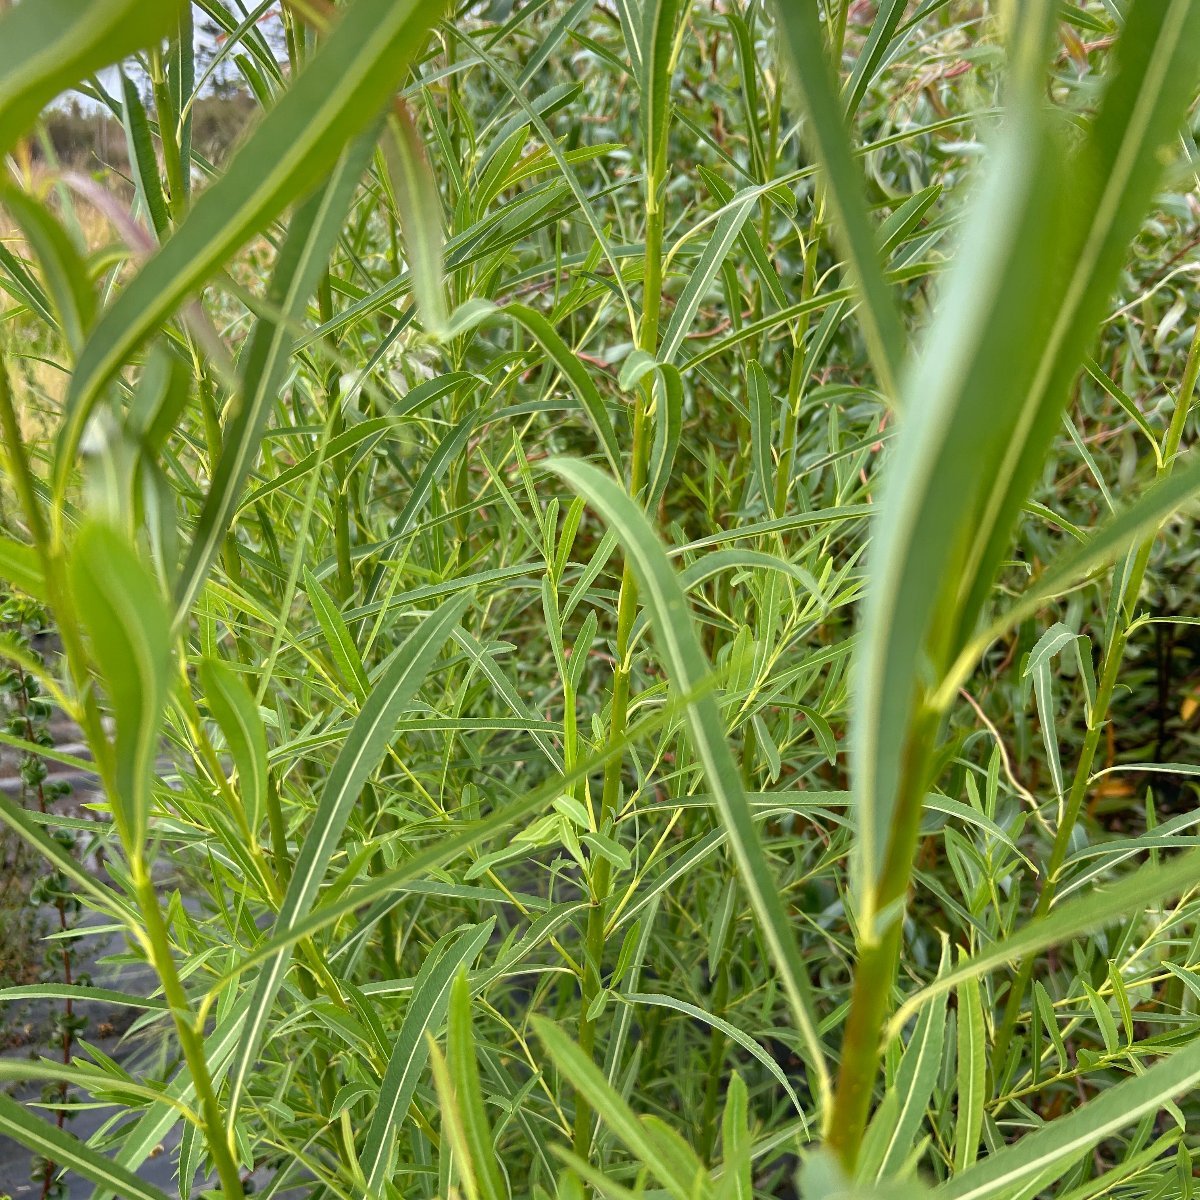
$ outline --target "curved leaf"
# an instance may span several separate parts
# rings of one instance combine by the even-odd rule
[[[395,721],[414,698],[431,666],[470,602],[471,592],[445,602],[436,612],[422,621],[396,650],[359,713],[327,779],[308,834],[297,856],[275,927],[276,934],[287,933],[308,915],[316,900],[329,862],[364,784],[377,766],[393,736]],[[290,959],[290,949],[276,952],[259,976],[231,1082],[233,1108],[256,1058],[276,994]]]
[[[829,1088],[828,1069],[816,1025],[807,973],[789,920],[757,833],[736,762],[730,750],[716,699],[706,690],[687,706],[692,735],[745,888],[803,1039],[808,1066],[815,1077],[817,1095],[823,1104]],[[639,589],[652,620],[657,642],[677,690],[685,695],[701,692],[710,671],[696,636],[685,595],[665,553],[644,515],[619,485],[592,466],[572,459],[558,458],[545,463],[597,509],[616,534],[638,577]]]
[[[56,463],[56,490],[63,491],[85,423],[98,396],[141,342],[255,232],[322,180],[330,171],[346,144],[375,120],[407,72],[443,6],[440,0],[356,0],[277,104],[265,117],[217,182],[198,198],[180,227],[125,288],[101,318],[80,357],[69,392]],[[133,0],[123,8],[161,9],[173,18],[176,10],[171,5],[145,5]]]

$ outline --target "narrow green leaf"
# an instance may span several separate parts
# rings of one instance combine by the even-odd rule
[[[345,682],[349,685],[361,703],[368,695],[370,684],[361,656],[349,630],[332,598],[312,573],[305,568],[305,589],[330,650]]]
[[[164,339],[150,353],[142,369],[125,422],[125,431],[139,443],[144,454],[153,459],[161,450],[168,437],[175,433],[181,416],[189,400],[191,376],[190,366]]]
[[[441,199],[425,153],[424,146],[407,106],[398,103],[387,122],[387,134],[383,140],[384,157],[400,217],[417,307],[426,332],[438,337],[445,336],[448,322],[443,275],[443,236]]]
[[[0,989],[0,1001],[8,1002],[23,999],[45,999],[52,1000],[67,999],[92,1001],[137,1009],[164,1010],[168,1007],[163,999],[140,996],[107,988],[52,982],[47,984],[21,985]]]
[[[122,122],[124,126],[131,168],[138,195],[150,220],[152,228],[160,241],[168,235],[171,224],[148,118],[136,85],[123,70],[121,74],[122,94]]]
[[[360,1162],[370,1189],[379,1193],[386,1178],[396,1134],[407,1112],[428,1058],[429,1043],[426,1035],[438,1033],[449,1004],[452,984],[460,969],[474,960],[490,937],[496,920],[491,918],[483,923],[444,935],[428,953],[414,982],[412,995],[380,1086],[379,1099],[367,1130]]]
[[[801,1119],[807,1126],[807,1117],[797,1094],[778,1064],[753,1038],[726,1020],[690,1003],[670,996],[637,992],[620,993],[620,999],[628,1003],[662,1007],[682,1013],[719,1031],[744,1049],[761,1064],[776,1081],[792,1103]]]
[[[1159,440],[1157,434],[1134,400],[1091,358],[1086,357],[1083,364],[1086,372],[1122,409],[1135,423],[1146,438],[1157,458],[1159,454]]]
[[[852,119],[868,89],[876,77],[886,58],[896,51],[892,39],[907,7],[906,0],[883,0],[876,11],[868,36],[857,57],[844,91],[845,110],[847,119]]]
[[[1100,1030],[1106,1053],[1113,1055],[1117,1053],[1119,1046],[1116,1025],[1106,1001],[1087,983],[1083,981],[1083,986],[1088,998],[1088,1002]]]
[[[539,312],[521,304],[507,304],[502,311],[517,320],[536,340],[566,379],[590,418],[610,465],[616,474],[620,474],[621,457],[618,440],[606,407],[595,385],[585,367]]]
[[[1035,1010],[1055,1050],[1058,1062],[1058,1071],[1063,1072],[1069,1071],[1070,1059],[1060,1030],[1058,1017],[1049,995],[1040,981],[1034,981],[1033,988]],[[1040,1047],[1034,1050],[1040,1054]]]
[[[775,406],[766,374],[758,360],[754,360],[748,366],[748,403],[752,440],[753,461],[757,484],[768,512],[772,511],[772,500],[774,493],[774,460],[772,450]],[[774,511],[774,516],[783,516],[782,512]]]
[[[501,308],[484,302],[470,306],[469,311],[459,310],[451,319],[452,332],[457,336],[487,321],[507,316],[513,318],[532,336],[566,380],[591,422],[614,475],[621,476],[621,450],[611,418],[597,387],[585,367],[542,314],[524,304],[510,303]]]
[[[120,1097],[127,1103],[134,1099],[154,1103],[161,1099],[161,1093],[152,1087],[139,1083],[116,1066],[110,1071],[96,1068],[78,1060],[66,1064],[41,1057],[16,1059],[0,1055],[0,1083],[17,1084],[37,1081],[55,1083],[70,1087],[78,1087],[99,1098]],[[181,1116],[195,1120],[195,1115],[183,1107]]]
[[[1120,1014],[1127,1044],[1132,1044],[1134,1035],[1132,1007],[1119,965],[1111,960],[1108,967],[1108,976]]]
[[[591,1060],[556,1024],[538,1015],[531,1015],[531,1023],[554,1063],[576,1090],[586,1097],[591,1106],[614,1134],[675,1200],[700,1200],[708,1194],[707,1179],[697,1160],[694,1171],[680,1173],[673,1156],[663,1155],[663,1147]]]
[[[492,1131],[485,1112],[482,1089],[476,1056],[472,1019],[471,996],[465,970],[459,966],[451,991],[448,1027],[447,1054],[451,1077],[462,1117],[466,1142],[481,1200],[508,1200],[508,1193],[498,1167]]]
[[[430,668],[472,599],[469,592],[448,601],[418,625],[393,654],[358,715],[326,781],[309,832],[301,846],[275,926],[275,934],[286,934],[307,916],[315,902],[331,858],[364,784],[377,766],[393,736],[395,722],[415,696]],[[282,949],[268,961],[255,986],[254,998],[231,1079],[231,1109],[235,1104],[255,1061],[272,1006],[290,960],[290,950]]]
[[[1060,757],[1051,661],[1061,651],[1075,645],[1077,634],[1063,623],[1055,623],[1043,635],[1030,653],[1023,671],[1023,677],[1033,677],[1033,686],[1044,748],[1056,796],[1063,794],[1063,778]]]
[[[214,658],[203,658],[198,665],[198,677],[209,709],[224,735],[227,746],[237,771],[240,793],[248,827],[253,831],[259,829],[265,812],[268,781],[267,743],[265,728],[257,705],[241,676],[222,660]]]
[[[0,21],[0,154],[5,154],[52,100],[90,74],[166,37],[175,25],[183,0],[164,0],[149,5],[142,0],[37,0],[10,8]]]
[[[631,70],[635,77],[640,78],[642,67],[642,50],[638,34],[640,26],[639,0],[614,0],[613,8],[617,13],[621,29],[623,42],[629,56]]]
[[[669,136],[671,103],[670,95],[671,71],[677,25],[681,9],[687,10],[685,0],[645,0],[642,10],[641,36],[637,43],[641,66],[640,77],[643,151],[647,169],[648,187],[652,193],[665,177]],[[657,207],[657,198],[651,195],[648,201],[648,207]]]
[[[896,1175],[912,1151],[925,1118],[927,1107],[939,1080],[946,1033],[946,1001],[943,993],[921,1012],[911,1038],[904,1051],[892,1090],[897,1100],[889,1122],[872,1121],[864,1148],[864,1160],[874,1159],[878,1164],[876,1178],[885,1179]],[[881,1143],[875,1156],[870,1155],[871,1143],[877,1140]],[[943,967],[948,960],[944,951]],[[882,1105],[877,1113],[884,1114]]]
[[[172,642],[168,612],[155,577],[126,537],[107,525],[92,521],[81,530],[71,551],[70,579],[77,609],[90,636],[92,650],[115,721],[115,793],[109,797],[115,821],[127,854],[140,856],[148,827],[153,767],[158,751],[159,734],[170,689]]]
[[[735,1071],[730,1077],[726,1092],[726,1100],[722,1118],[722,1173],[716,1189],[715,1200],[753,1200],[752,1138],[749,1124],[748,1091],[740,1075]]]
[[[20,259],[4,244],[0,242],[0,266],[4,271],[3,288],[40,320],[52,326],[57,322],[51,309],[49,300],[42,288],[28,271]]]
[[[272,315],[264,316],[255,326],[239,365],[240,405],[225,433],[221,454],[186,559],[175,588],[175,623],[181,622],[195,600],[237,510],[245,481],[258,455],[263,432],[287,372],[296,341],[294,326],[303,314],[341,230],[345,214],[370,154],[373,138],[363,137],[352,144],[338,161],[326,185],[303,205],[293,217],[268,290]]]
[[[139,1180],[127,1169],[104,1157],[73,1135],[29,1114],[22,1106],[5,1094],[0,1093],[0,1131],[35,1154],[40,1155],[76,1173],[86,1180],[117,1191],[123,1200],[167,1200],[166,1195],[154,1187]]]
[[[20,543],[9,537],[0,535],[0,577],[33,598],[43,601],[47,599],[45,581],[39,557],[34,548]]]
[[[728,205],[724,206],[711,235],[679,296],[666,329],[663,334],[659,354],[663,363],[672,363],[681,348],[697,312],[715,277],[747,219],[757,206],[762,194],[762,188],[750,188],[736,195]]]
[[[1083,933],[1102,928],[1191,888],[1200,876],[1200,850],[1157,866],[1143,866],[1126,878],[1110,886],[1097,888],[1055,906],[1045,918],[1025,925],[997,943],[977,953],[963,964],[935,980],[902,1004],[893,1017],[890,1026],[893,1031],[899,1028],[923,1005],[967,979],[979,977],[1007,963],[1021,960],[1034,953]]]
[[[440,0],[355,0],[273,109],[265,116],[216,183],[197,199],[180,227],[107,309],[80,357],[71,384],[56,458],[56,491],[63,490],[84,427],[99,394],[141,342],[255,232],[329,175],[346,144],[376,119],[406,73],[443,6]],[[134,10],[159,13],[168,30],[178,11],[170,4],[148,6],[135,0],[92,5],[78,0],[71,8]]]
[[[656,364],[658,375],[654,388],[654,435],[647,472],[645,495],[647,508],[651,509],[658,503],[670,481],[682,433],[683,388],[680,374],[677,368],[668,364]]]
[[[957,1102],[954,1147],[955,1170],[961,1172],[976,1161],[983,1124],[987,1066],[984,1020],[977,978],[966,978],[957,987]]]
[[[1195,1041],[1132,1078],[1108,1086],[1098,1096],[1065,1115],[1019,1138],[941,1185],[932,1193],[937,1200],[981,1200],[1006,1195],[1027,1180],[1038,1176],[1045,1187],[1052,1179],[1046,1173],[1056,1161],[1064,1172],[1074,1159],[1121,1129],[1133,1125],[1142,1115],[1156,1112],[1175,1097],[1186,1094],[1200,1083],[1200,1039]]]
[[[460,1188],[467,1200],[481,1200],[474,1169],[474,1164],[459,1103],[446,1059],[432,1035],[427,1035],[429,1059],[439,1105],[442,1133],[438,1148],[438,1178],[444,1180],[446,1193],[455,1192]]]
[[[1009,629],[1034,615],[1050,601],[1068,590],[1095,569],[1112,561],[1122,552],[1159,528],[1163,521],[1200,491],[1200,454],[1188,453],[1170,475],[1154,483],[1131,504],[1110,518],[1082,544],[1072,545],[1057,556],[1017,600],[966,645],[947,676],[939,697],[941,702],[961,686],[988,645]]]
[[[893,400],[898,398],[897,388],[905,338],[896,304],[883,271],[875,232],[867,209],[862,178],[845,124],[842,107],[832,76],[817,6],[778,0],[776,10],[783,41],[793,68],[789,76],[800,93],[806,116],[806,137],[823,169],[828,196],[836,218],[835,234],[846,255],[861,301],[860,317],[882,389]]]
[[[72,354],[78,354],[94,317],[96,303],[89,272],[82,256],[50,210],[17,187],[3,187],[0,196],[5,207],[17,221],[24,237],[37,256],[47,296],[52,304],[55,320]]]
[[[816,1094],[823,1108],[828,1096],[829,1080],[823,1047],[817,1033],[808,978],[791,925],[755,829],[752,811],[743,789],[739,769],[728,746],[718,704],[706,690],[687,707],[695,745],[738,866],[741,882],[750,900],[803,1040],[808,1067],[814,1076]],[[620,486],[593,467],[569,458],[549,459],[545,466],[559,475],[595,507],[616,534],[637,575],[640,591],[651,617],[658,644],[677,691],[685,695],[702,691],[710,672],[694,630],[685,595],[665,553],[645,517]]]

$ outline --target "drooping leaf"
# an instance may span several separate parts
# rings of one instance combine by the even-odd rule
[[[420,136],[408,108],[398,104],[388,119],[383,146],[391,186],[400,215],[415,298],[426,332],[439,337],[445,334],[448,322],[443,274],[443,250],[442,205]]]
[[[72,354],[78,354],[95,314],[96,302],[88,269],[81,254],[49,209],[16,187],[3,187],[0,196],[6,208],[17,221],[25,239],[36,254],[45,286],[44,293],[50,300],[57,325]]]
[[[258,829],[265,813],[268,782],[267,744],[265,728],[257,704],[242,679],[226,662],[215,658],[204,658],[199,664],[198,675],[205,699],[225,738],[225,742],[237,770],[239,790],[248,826],[252,831]]]
[[[115,721],[115,793],[109,796],[117,826],[128,855],[141,855],[148,825],[153,767],[159,749],[159,735],[171,684],[172,638],[168,611],[155,576],[126,537],[106,524],[94,521],[83,527],[71,550],[70,577],[75,603],[91,639],[91,647]]]

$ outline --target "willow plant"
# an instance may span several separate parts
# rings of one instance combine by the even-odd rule
[[[1146,609],[1147,588],[1169,578],[1200,476],[1190,444],[1200,348],[1191,292],[1168,304],[1186,244],[1200,24],[1195,0],[998,4],[634,0],[442,5],[424,0],[264,3],[25,0],[0,15],[0,202],[15,232],[1,247],[2,579],[48,612],[61,652],[1,651],[82,734],[86,757],[13,727],[0,745],[95,779],[87,814],[0,798],[0,817],[127,947],[100,988],[70,978],[0,990],[0,1001],[91,1001],[131,1012],[160,1055],[69,1042],[67,1060],[0,1055],[0,1080],[106,1116],[89,1135],[0,1094],[0,1131],[38,1154],[44,1176],[90,1180],[96,1199],[165,1200],[148,1173],[165,1144],[178,1194],[360,1196],[748,1198],[798,1187],[807,1198],[1189,1195],[1196,1156],[1198,854],[1190,811],[1159,813],[1162,778],[1194,779],[1188,762],[1130,762],[1112,730],[1139,636],[1200,617]],[[122,163],[89,171],[58,160],[55,97],[75,88],[122,133]],[[261,112],[214,159],[201,149],[197,118],[224,78]],[[1124,769],[1154,771],[1150,796],[1115,836],[1095,818],[1098,782]],[[134,995],[119,967],[133,959],[156,981]],[[105,846],[103,870],[72,849],[84,834]]]

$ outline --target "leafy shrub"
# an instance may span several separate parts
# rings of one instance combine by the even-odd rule
[[[1180,707],[1154,735],[1116,728],[1126,697],[1146,695],[1145,637],[1196,623],[1189,537],[1200,465],[1187,451],[1200,355],[1192,265],[1199,5],[1187,0],[1059,5],[737,3],[461,4],[374,0],[284,7],[281,63],[258,18],[200,3],[263,114],[219,168],[199,148],[191,8],[126,0],[41,0],[0,18],[0,141],[18,166],[1,199],[21,238],[0,257],[10,307],[0,394],[9,494],[0,576],[50,610],[63,652],[52,667],[9,654],[85,733],[102,797],[108,874],[98,878],[51,835],[56,820],[0,798],[0,814],[155,973],[152,996],[106,990],[171,1047],[163,1069],[133,1071],[84,1042],[68,1064],[0,1058],[0,1079],[67,1085],[118,1112],[94,1137],[75,1136],[0,1096],[0,1129],[108,1195],[160,1197],[136,1172],[174,1129],[179,1187],[319,1196],[747,1195],[991,1197],[1191,1194],[1199,1063],[1193,763],[1162,752],[1194,741],[1193,708],[1159,669],[1158,703]],[[84,85],[121,120],[133,189],[35,168],[22,138],[59,91]],[[152,103],[131,77],[93,74],[137,51]],[[100,246],[80,236],[81,205],[108,222]],[[22,993],[63,1000],[81,989],[59,980]]]

